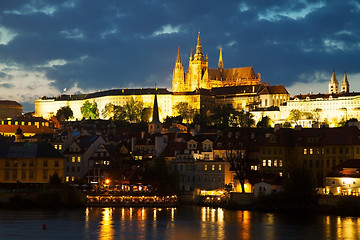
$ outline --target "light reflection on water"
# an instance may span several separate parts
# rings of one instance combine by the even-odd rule
[[[255,239],[275,240],[280,239],[360,239],[360,218],[313,215],[309,216],[299,215],[262,213],[247,211],[231,211],[218,208],[186,206],[175,208],[88,208],[84,210],[68,211],[51,211],[29,210],[16,211],[0,210],[0,239],[64,239],[69,240],[73,239],[104,240],[129,239],[183,239],[187,240],[196,239],[242,239],[246,240]],[[46,230],[41,229],[42,224],[48,225]]]

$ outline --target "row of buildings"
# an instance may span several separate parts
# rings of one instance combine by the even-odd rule
[[[294,168],[305,168],[310,170],[316,178],[318,186],[322,193],[333,194],[348,194],[359,195],[360,191],[360,164],[360,129],[355,126],[339,128],[279,128],[272,132],[268,130],[253,128],[232,128],[221,131],[215,128],[202,129],[198,126],[191,130],[179,123],[165,125],[160,122],[156,98],[155,96],[153,120],[148,126],[148,131],[125,129],[119,129],[110,121],[103,121],[102,127],[96,127],[96,121],[88,121],[74,122],[60,132],[49,134],[39,134],[29,137],[23,137],[20,124],[16,133],[16,141],[11,143],[1,143],[0,183],[45,183],[49,181],[50,176],[56,173],[67,183],[104,184],[105,179],[111,179],[111,183],[115,185],[125,184],[146,186],[150,184],[157,186],[155,181],[146,177],[145,170],[154,165],[155,158],[164,158],[170,170],[178,175],[178,190],[185,192],[204,192],[208,194],[220,194],[226,189],[241,191],[236,169],[243,162],[245,178],[245,192],[254,192],[258,183],[266,186],[281,185],[282,178]],[[235,165],[230,161],[235,153]]]

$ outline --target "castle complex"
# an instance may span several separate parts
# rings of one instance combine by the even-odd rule
[[[166,89],[119,89],[102,91],[88,94],[68,95],[63,95],[56,97],[41,97],[35,101],[35,116],[49,118],[54,115],[62,106],[69,106],[72,110],[74,114],[74,119],[83,119],[80,109],[85,101],[96,102],[98,108],[100,113],[100,118],[104,119],[108,118],[101,114],[107,103],[123,106],[132,98],[136,101],[143,101],[144,107],[153,108],[154,99],[156,94],[158,101],[159,119],[162,120],[168,116],[176,116],[177,113],[173,106],[181,102],[187,102],[194,109],[198,111],[211,111],[215,104],[232,104],[235,109],[249,111],[258,108],[278,107],[282,104],[290,99],[289,94],[283,85],[271,86],[261,83],[261,78],[259,73],[255,73],[252,67],[225,69],[224,68],[221,48],[218,63],[218,69],[212,69],[208,67],[208,57],[204,57],[199,33],[197,40],[196,50],[195,54],[191,51],[188,70],[185,74],[184,69],[180,56],[180,47],[178,50],[173,72],[172,93]]]
[[[329,82],[329,93],[297,95],[290,99],[289,93],[283,85],[271,85],[261,82],[261,73],[256,73],[252,67],[245,67],[228,69],[224,68],[222,48],[220,50],[217,69],[209,68],[208,57],[203,56],[200,33],[197,38],[196,50],[195,54],[191,49],[188,69],[185,73],[180,54],[180,48],[178,48],[173,73],[172,92],[164,88],[130,89],[118,89],[102,91],[88,94],[68,95],[63,95],[56,97],[43,97],[35,101],[35,116],[49,118],[56,114],[57,110],[64,106],[69,106],[74,114],[74,119],[83,119],[80,109],[85,101],[96,102],[102,119],[109,118],[102,115],[102,111],[108,103],[123,106],[132,98],[136,101],[142,101],[145,108],[153,108],[155,95],[157,96],[159,121],[163,121],[167,116],[177,116],[177,112],[174,108],[178,103],[185,102],[199,112],[212,110],[215,105],[231,104],[237,110],[251,111],[256,122],[266,115],[275,123],[283,123],[289,121],[289,116],[292,110],[297,110],[306,114],[296,123],[309,128],[315,122],[325,122],[335,127],[340,121],[345,121],[351,118],[360,119],[360,93],[350,92],[350,87],[346,72],[340,86],[334,71]]]

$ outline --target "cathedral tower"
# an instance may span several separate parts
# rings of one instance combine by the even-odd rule
[[[181,92],[185,91],[185,85],[184,70],[183,63],[182,65],[180,54],[180,47],[178,47],[177,56],[175,64],[175,67],[173,71],[173,75],[172,90],[174,92]]]
[[[202,52],[200,33],[200,31],[198,35],[197,42],[196,51],[194,55],[191,54],[189,62],[189,66],[187,74],[187,79],[185,80],[187,84],[187,91],[193,91],[197,89],[202,87],[202,79],[203,75],[208,68],[208,60],[203,58],[205,57],[204,56]]]
[[[329,84],[329,93],[338,93],[339,91],[339,84],[335,74],[335,70],[334,70],[330,81]]]
[[[345,93],[349,93],[349,83],[347,77],[347,75],[346,70],[344,76],[341,86],[341,92]]]

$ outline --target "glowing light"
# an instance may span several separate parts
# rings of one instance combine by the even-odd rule
[[[110,183],[110,179],[106,179],[105,181],[105,185],[106,183],[107,185]]]

